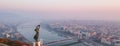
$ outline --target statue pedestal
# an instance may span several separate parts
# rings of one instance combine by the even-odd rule
[[[39,41],[37,42],[33,42],[33,46],[43,46],[40,44],[43,44]]]

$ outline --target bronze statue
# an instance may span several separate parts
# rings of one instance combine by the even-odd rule
[[[38,37],[39,39],[39,33],[40,25],[37,25],[34,31],[37,33],[35,35],[34,38],[37,43],[39,41]]]

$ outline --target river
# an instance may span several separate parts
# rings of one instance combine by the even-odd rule
[[[34,30],[36,26],[38,23],[26,23],[19,25],[17,28],[18,32],[19,32],[25,37],[32,42],[36,41],[33,39],[33,38],[35,34],[35,31]],[[66,38],[64,37],[62,37],[57,34],[53,32],[48,31],[48,29],[42,27],[40,28],[40,32],[39,36],[40,40],[44,43],[48,43],[56,40],[61,40]],[[64,42],[65,43],[63,44],[64,43],[60,44],[58,45],[60,45],[64,44],[63,45],[65,44],[73,46],[71,45],[74,43],[75,45],[72,45],[75,46],[78,45],[76,46],[80,45],[83,46],[83,44],[79,43],[76,44],[75,43],[77,42],[75,41],[71,41],[67,42],[68,41]],[[54,46],[54,45],[50,45],[53,46]],[[56,43],[57,46],[58,44],[57,45]]]

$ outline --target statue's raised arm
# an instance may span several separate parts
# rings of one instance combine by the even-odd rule
[[[34,38],[36,42],[40,40],[38,39],[39,37],[40,25],[37,25],[34,31],[37,33],[35,34]]]

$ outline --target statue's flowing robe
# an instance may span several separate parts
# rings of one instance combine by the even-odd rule
[[[38,41],[39,35],[39,29],[35,29],[36,33],[34,37],[35,41]]]

